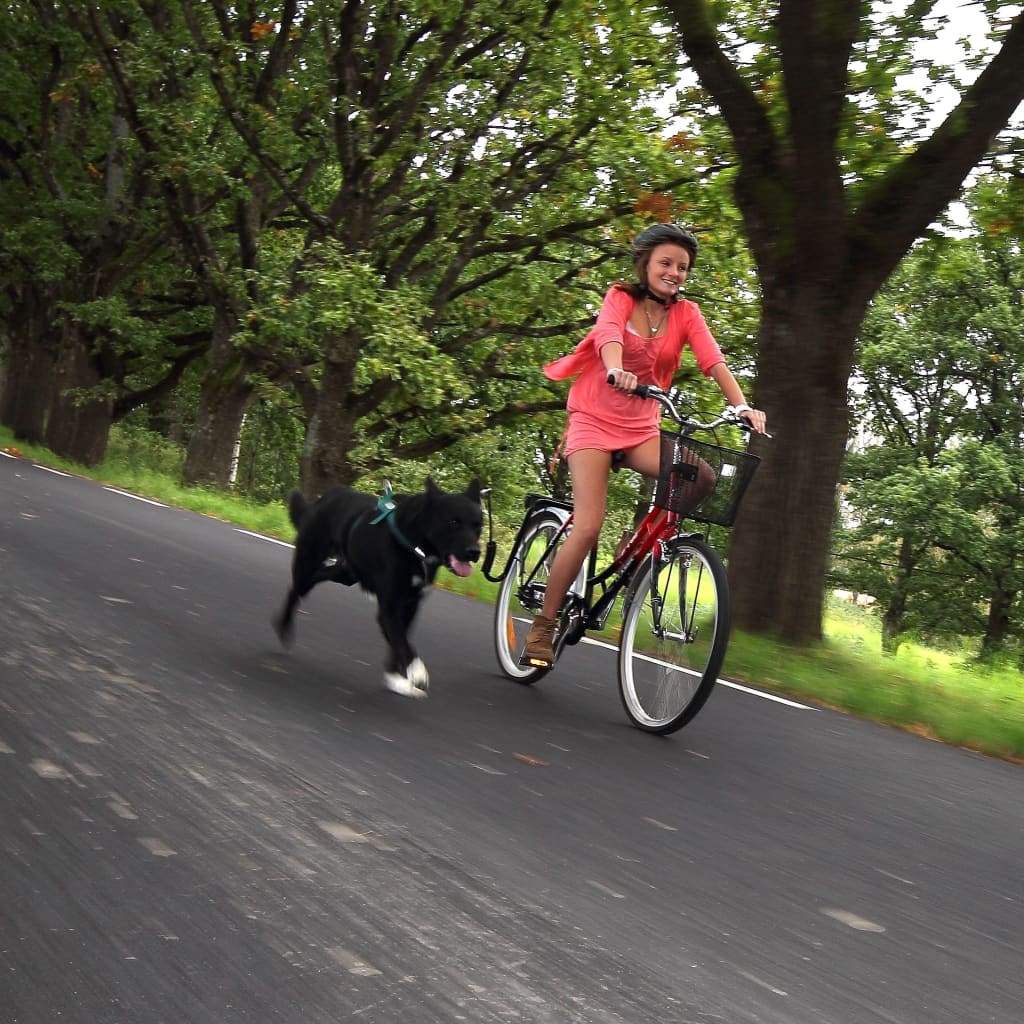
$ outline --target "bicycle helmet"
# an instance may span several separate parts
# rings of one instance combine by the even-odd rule
[[[696,236],[690,231],[672,223],[659,223],[646,228],[634,239],[632,247],[632,258],[640,283],[646,282],[646,270],[652,250],[662,244],[670,243],[682,246],[690,253],[691,268],[696,262],[699,246]]]

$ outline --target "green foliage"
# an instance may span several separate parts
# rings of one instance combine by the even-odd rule
[[[107,456],[104,463],[105,471],[118,474],[123,481],[131,480],[134,487],[146,479],[159,478],[178,479],[185,454],[180,446],[151,430],[138,421],[142,417],[134,417],[112,429]]]
[[[1022,517],[1024,513],[1024,342],[1024,259],[1016,237],[988,226],[1005,223],[998,211],[1006,208],[1006,194],[986,180],[974,200],[976,230],[968,237],[935,239],[920,245],[876,300],[861,336],[861,379],[856,403],[867,432],[863,445],[846,460],[847,502],[854,525],[843,537],[843,553],[835,579],[876,596],[902,630],[946,638],[982,634],[985,652],[1018,644],[1024,632],[1021,599],[1024,583]],[[991,610],[1005,603],[1005,623],[992,618]]]
[[[34,360],[58,366],[51,380],[32,382],[40,403],[47,410],[46,431],[74,418],[74,411],[103,397],[103,410],[113,421],[166,391],[178,381],[184,364],[199,354],[211,320],[172,236],[155,169],[130,134],[127,110],[113,87],[102,58],[78,29],[82,5],[8,4],[0,14],[0,41],[20,58],[4,65],[5,118],[0,119],[0,308],[10,345],[11,381],[17,381]],[[111,4],[107,11],[117,23],[115,9],[125,5]],[[64,440],[74,449],[75,430]]]
[[[681,175],[693,161],[660,142],[650,100],[670,83],[676,66],[670,34],[651,31],[651,12],[620,3],[557,5],[366,3],[339,21],[334,4],[305,4],[302,24],[285,24],[271,12],[242,19],[218,3],[194,10],[191,39],[226,111],[262,170],[280,187],[284,168],[303,168],[287,198],[313,232],[277,228],[272,253],[289,251],[289,258],[272,264],[264,247],[259,270],[245,282],[260,298],[241,344],[253,351],[259,345],[302,358],[314,385],[321,379],[315,361],[355,363],[350,400],[358,449],[344,454],[357,466],[371,471],[397,456],[412,460],[484,430],[491,419],[554,406],[557,400],[538,371],[541,363],[577,340],[609,279],[594,272],[610,256],[619,255],[636,221],[610,234],[606,225],[633,211],[640,190]]]
[[[235,492],[257,503],[271,503],[284,500],[299,480],[299,466],[303,443],[303,429],[301,421],[292,410],[280,402],[280,393],[275,389],[268,389],[268,398],[258,400],[248,409],[240,439],[239,456],[234,487]]]

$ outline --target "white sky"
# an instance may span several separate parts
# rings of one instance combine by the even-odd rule
[[[922,54],[931,58],[934,62],[954,66],[964,58],[964,51],[958,40],[968,38],[976,47],[993,52],[993,47],[984,39],[988,28],[988,17],[978,4],[967,0],[938,0],[934,9],[936,14],[942,14],[949,18],[949,22],[936,40],[919,44]],[[958,100],[958,93],[951,88],[941,87],[936,89],[933,116],[928,127],[935,128],[953,108]],[[948,212],[960,226],[966,228],[969,222],[966,210],[961,203],[952,203]],[[1024,120],[1024,103],[1017,108],[1010,124],[1021,127]],[[1009,18],[1020,11],[1021,5],[1004,5],[1005,17]],[[967,184],[974,178],[973,174],[968,176]],[[973,75],[965,84],[973,80]]]
[[[964,59],[965,53],[958,40],[968,38],[973,45],[975,53],[993,49],[985,39],[990,21],[977,0],[936,0],[930,18],[946,17],[948,22],[936,40],[919,43],[920,54],[936,64],[956,66]],[[927,127],[931,131],[947,116],[959,100],[959,93],[950,87],[936,86],[934,90],[932,114]],[[1008,20],[1021,11],[1021,4],[1002,4],[1003,20]],[[1014,113],[1011,124],[1024,132],[1024,103]],[[906,84],[917,92],[925,80],[915,81],[915,76],[910,76]],[[893,0],[892,7],[905,9],[909,6],[910,0]],[[666,111],[672,106],[674,96],[671,92],[664,101]],[[958,221],[965,219],[957,214],[958,206],[954,205],[950,210]],[[669,121],[666,127],[666,135],[676,130]],[[967,86],[976,76],[972,73],[963,83]]]
[[[967,0],[938,0],[934,7],[934,15],[947,17],[949,22],[935,41],[922,42],[919,46],[920,53],[937,63],[955,66],[964,59],[964,51],[958,40],[965,38],[982,51],[993,51],[985,39],[989,24],[988,18],[978,3]],[[935,125],[950,111],[957,101],[957,93],[951,89],[940,89],[938,93],[940,98],[935,113]],[[1020,5],[1003,5],[1007,18],[1020,10]],[[1022,114],[1019,107],[1017,115]],[[973,74],[969,81],[973,81]]]

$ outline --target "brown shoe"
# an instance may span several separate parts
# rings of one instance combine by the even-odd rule
[[[523,652],[519,662],[522,667],[549,668],[554,664],[554,651],[553,647],[554,637],[557,626],[557,621],[538,614],[534,620],[527,637]]]

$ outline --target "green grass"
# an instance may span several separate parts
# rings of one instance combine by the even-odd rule
[[[1012,669],[984,669],[966,657],[905,642],[893,658],[881,654],[877,622],[871,614],[836,602],[828,608],[825,624],[826,639],[819,644],[800,648],[787,647],[765,638],[734,632],[725,664],[725,675],[752,686],[795,697],[986,754],[1024,763],[1024,675]],[[186,508],[291,542],[294,534],[283,503],[261,505],[208,489],[183,487],[176,482],[180,456],[171,448],[161,451],[125,432],[113,437],[109,457],[100,466],[88,471],[60,459],[44,448],[16,445],[27,458],[176,506]],[[497,587],[477,572],[465,579],[442,573],[437,583],[454,592],[493,603]],[[15,447],[9,432],[0,428],[0,449]],[[619,624],[615,614],[605,634],[613,639]],[[501,566],[508,550],[499,546],[497,568]]]
[[[872,616],[833,606],[826,616],[823,643],[794,649],[764,638],[734,632],[724,668],[728,677],[783,694],[797,697],[932,738],[1011,760],[1024,761],[1024,678],[1018,671],[985,668],[968,659],[907,642],[894,657],[881,654],[878,626]]]

